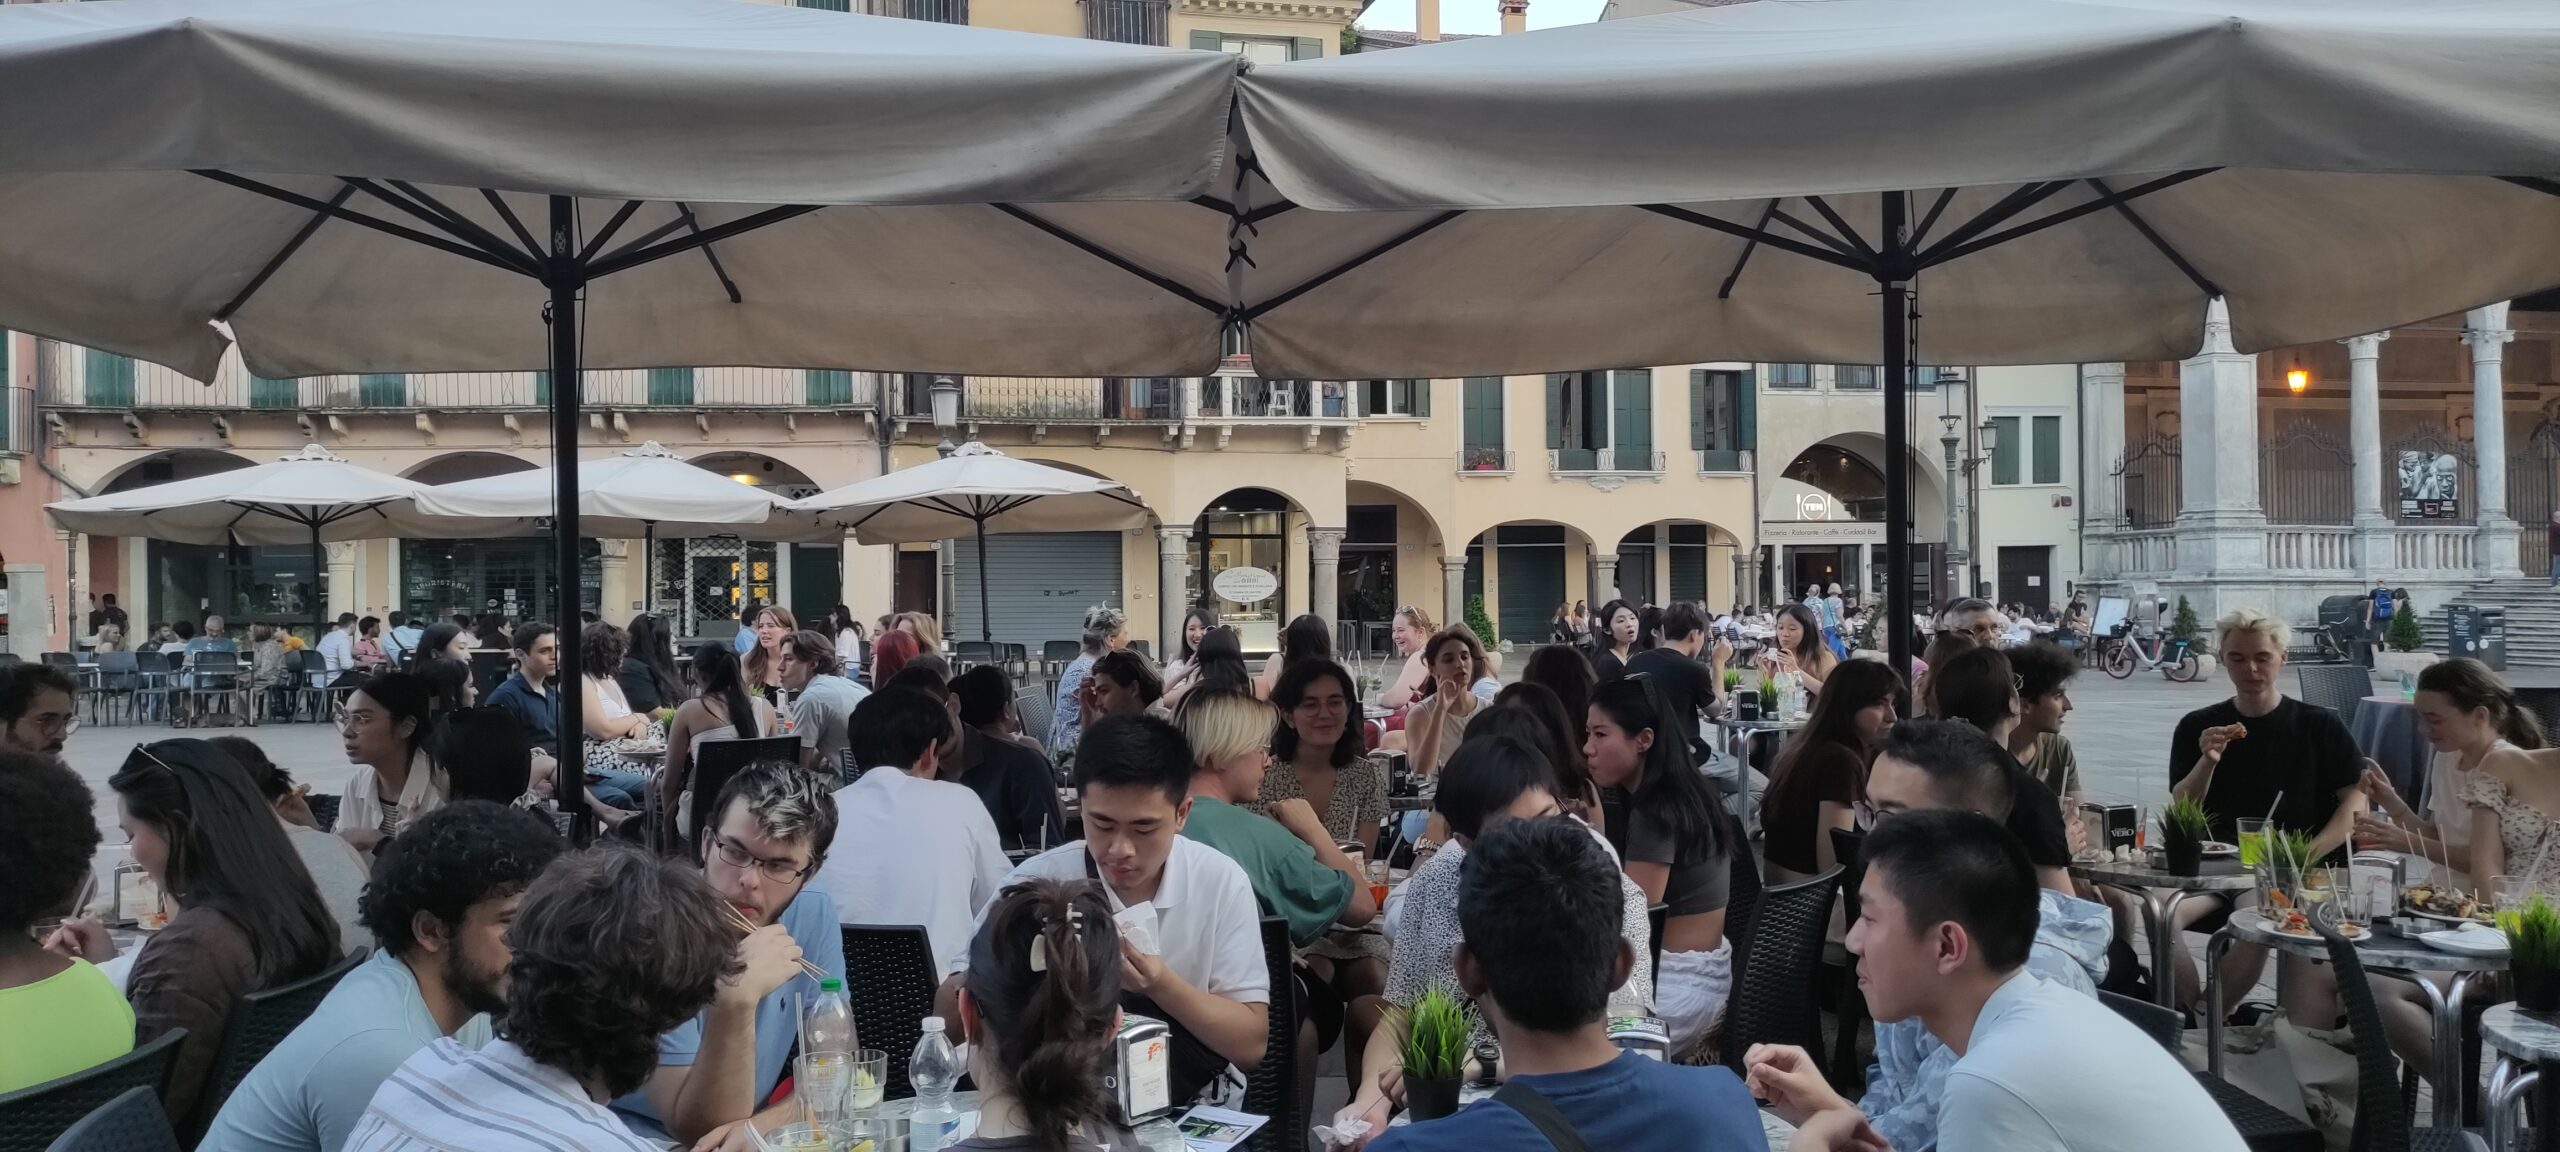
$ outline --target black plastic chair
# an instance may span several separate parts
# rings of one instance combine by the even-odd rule
[[[2540,722],[2546,735],[2555,732],[2560,732],[2560,687],[2518,687],[2514,690],[2527,711],[2532,712]]]
[[[1654,903],[1648,906],[1647,915],[1650,932],[1650,971],[1654,973],[1654,980],[1659,981],[1660,961],[1664,937],[1667,931],[1668,903]]]
[[[697,859],[705,830],[717,824],[717,814],[710,811],[728,780],[751,764],[770,759],[779,759],[796,763],[800,747],[796,736],[779,736],[753,739],[710,740],[701,744],[694,757],[686,787],[693,797],[691,813],[694,827],[684,831]]]
[[[342,798],[338,795],[315,793],[305,796],[305,803],[310,810],[320,831],[333,832],[341,807]]]
[[[1855,976],[1855,957],[1848,954],[1842,946],[1836,978],[1837,1028],[1828,1079],[1845,1094],[1853,1095],[1863,1091],[1865,1065],[1858,1057],[1858,1037],[1861,1025],[1869,1020],[1868,1010]],[[1844,925],[1855,924],[1859,915],[1860,886],[1863,879],[1863,831],[1834,828],[1828,832],[1841,878],[1840,893]],[[1826,966],[1829,962],[1830,945],[1826,942]]]
[[[934,1015],[939,976],[928,933],[922,926],[841,925],[847,991],[862,1046],[888,1055],[886,1098],[903,1098],[913,1095],[906,1061],[922,1036],[922,1019]]]
[[[308,1018],[337,983],[364,961],[369,950],[359,948],[329,969],[296,982],[243,995],[230,1013],[216,1058],[189,1130],[201,1133],[234,1090],[270,1051]]]
[[[1064,669],[1081,655],[1081,643],[1076,640],[1051,640],[1043,643],[1041,662],[1042,676],[1053,684],[1062,674]]]
[[[1031,672],[1031,664],[1027,646],[1021,643],[1003,642],[998,645],[1004,667],[1012,683],[1019,684],[1028,679]]]
[[[1023,735],[1045,743],[1053,717],[1053,706],[1048,692],[1044,688],[1032,687],[1023,690],[1015,699],[1016,710]]]
[[[2351,664],[2341,665],[2300,665],[2296,667],[2300,700],[2306,703],[2317,705],[2337,713],[2343,722],[2352,723],[2359,702],[2374,692],[2370,670]]]
[[[2319,1152],[2325,1145],[2320,1132],[2276,1106],[2209,1072],[2198,1071],[2193,1074],[2254,1152]],[[2100,990],[2100,1001],[2174,1054],[2183,1058],[2184,1020],[2178,1011],[2141,999]]]
[[[180,1145],[157,1095],[148,1087],[134,1087],[111,1099],[64,1131],[49,1147],[47,1152],[179,1152]]]
[[[996,663],[998,659],[998,649],[993,643],[986,641],[957,641],[954,646],[953,660],[955,673],[980,665]]]
[[[1725,936],[1733,945],[1733,966],[1736,973],[1743,971],[1753,940],[1756,911],[1763,892],[1763,885],[1757,859],[1746,843],[1738,822],[1727,816],[1725,820],[1726,843],[1732,846],[1725,928]],[[1721,805],[1713,810],[1722,814]]]
[[[190,663],[186,690],[187,710],[192,718],[201,719],[208,715],[213,701],[219,699],[228,705],[231,699],[244,693],[248,669],[236,653],[208,650],[195,655]]]
[[[2358,1070],[2356,1103],[2349,1152],[2469,1152],[2482,1146],[2476,1130],[2416,1127],[2400,1090],[2396,1058],[2387,1044],[2381,1014],[2360,959],[2351,943],[2320,917],[2312,917],[2312,926],[2324,941],[2354,1042]],[[2251,1141],[2252,1149],[2268,1147]]]
[[[1744,1052],[1757,1044],[1790,1044],[1811,1052],[1823,1051],[1815,983],[1832,904],[1840,881],[1839,868],[1808,880],[1760,891],[1751,923],[1749,955],[1736,964],[1739,972],[1721,1034],[1721,1062],[1740,1074]]]
[[[1258,1067],[1248,1077],[1243,1111],[1271,1118],[1248,1142],[1253,1152],[1303,1152],[1309,1120],[1299,1113],[1298,1011],[1287,922],[1278,916],[1261,919],[1261,936],[1270,986],[1266,1051]]]
[[[141,680],[136,654],[130,651],[97,653],[97,681],[89,691],[93,720],[97,717],[99,706],[103,702],[108,723],[114,723],[118,704],[122,703],[130,716]]]
[[[127,1054],[71,1075],[0,1096],[0,1152],[45,1152],[60,1137],[102,1106],[136,1088],[149,1090],[155,1102],[163,1098],[176,1052],[186,1035],[184,1028],[174,1028]]]
[[[135,655],[138,680],[138,684],[134,694],[137,701],[156,701],[159,708],[142,710],[165,720],[175,688],[173,663],[169,654],[155,651],[136,651]]]

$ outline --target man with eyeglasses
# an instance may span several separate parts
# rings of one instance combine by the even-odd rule
[[[1987,600],[1969,597],[1954,601],[1940,618],[1939,627],[1941,631],[1965,634],[1982,647],[2000,648],[2004,623],[2000,612]]]
[[[658,1066],[641,1089],[618,1098],[613,1107],[630,1115],[635,1131],[662,1131],[687,1147],[741,1152],[754,1146],[746,1122],[768,1130],[800,1111],[788,1097],[760,1111],[786,1073],[798,1028],[797,1003],[820,995],[820,983],[801,966],[804,959],[832,979],[844,980],[838,909],[825,891],[806,887],[836,835],[838,812],[822,778],[781,759],[752,764],[727,781],[711,811],[719,814],[701,852],[706,877],[719,897],[756,928],[738,944],[740,974],[723,981],[709,1008],[658,1040]]]
[[[51,665],[24,664],[0,673],[0,747],[59,759],[68,736],[78,730],[77,701],[78,686],[70,675]]]

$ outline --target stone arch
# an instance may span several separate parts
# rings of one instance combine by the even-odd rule
[[[1594,609],[1609,597],[1595,594],[1593,558],[1601,545],[1584,527],[1553,520],[1524,518],[1491,525],[1465,542],[1465,583],[1449,606],[1461,609],[1476,596],[1483,596],[1486,615],[1499,639],[1525,644],[1546,642],[1549,623],[1558,604],[1584,600]]]
[[[788,498],[814,495],[823,487],[804,470],[792,463],[774,455],[751,449],[720,448],[686,457],[687,462],[710,471],[761,487]]]
[[[423,484],[434,485],[515,473],[541,467],[536,462],[509,453],[485,450],[465,450],[431,456],[412,465],[398,475]]]
[[[174,448],[131,457],[119,462],[87,487],[92,494],[126,491],[152,484],[207,475],[253,466],[263,460],[248,453],[206,448]]]

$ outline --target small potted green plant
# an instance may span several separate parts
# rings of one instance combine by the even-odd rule
[[[1473,1024],[1464,1003],[1442,988],[1429,988],[1417,997],[1409,1012],[1409,1026],[1401,1046],[1402,1076],[1409,1116],[1416,1122],[1444,1117],[1456,1113]]]
[[[1741,669],[1729,667],[1724,670],[1722,676],[1722,689],[1728,699],[1738,698],[1744,677]]]
[[[1760,700],[1761,717],[1765,719],[1776,719],[1779,714],[1779,690],[1775,677],[1763,676],[1757,689]]]
[[[2199,801],[2191,796],[2174,797],[2162,811],[2160,819],[2165,870],[2174,876],[2194,876],[2200,874],[2203,844],[2209,833],[2210,817]]]
[[[2495,918],[2510,947],[2510,968],[2520,1009],[2542,1013],[2560,1010],[2560,913],[2538,892],[2530,897],[2522,908],[2498,912]]]

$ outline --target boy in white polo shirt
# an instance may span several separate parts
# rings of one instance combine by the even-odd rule
[[[1269,972],[1261,944],[1259,906],[1247,875],[1234,861],[1206,845],[1178,836],[1188,812],[1192,761],[1184,736],[1170,723],[1149,715],[1120,715],[1095,721],[1082,733],[1074,765],[1086,836],[1021,863],[1006,880],[1098,878],[1123,929],[1123,1007],[1132,1012],[1167,1021],[1173,1033],[1172,1088],[1175,1101],[1190,1101],[1230,1064],[1248,1073],[1261,1061],[1268,1035]],[[1130,930],[1132,920],[1153,934],[1153,948],[1144,947],[1147,932]]]

